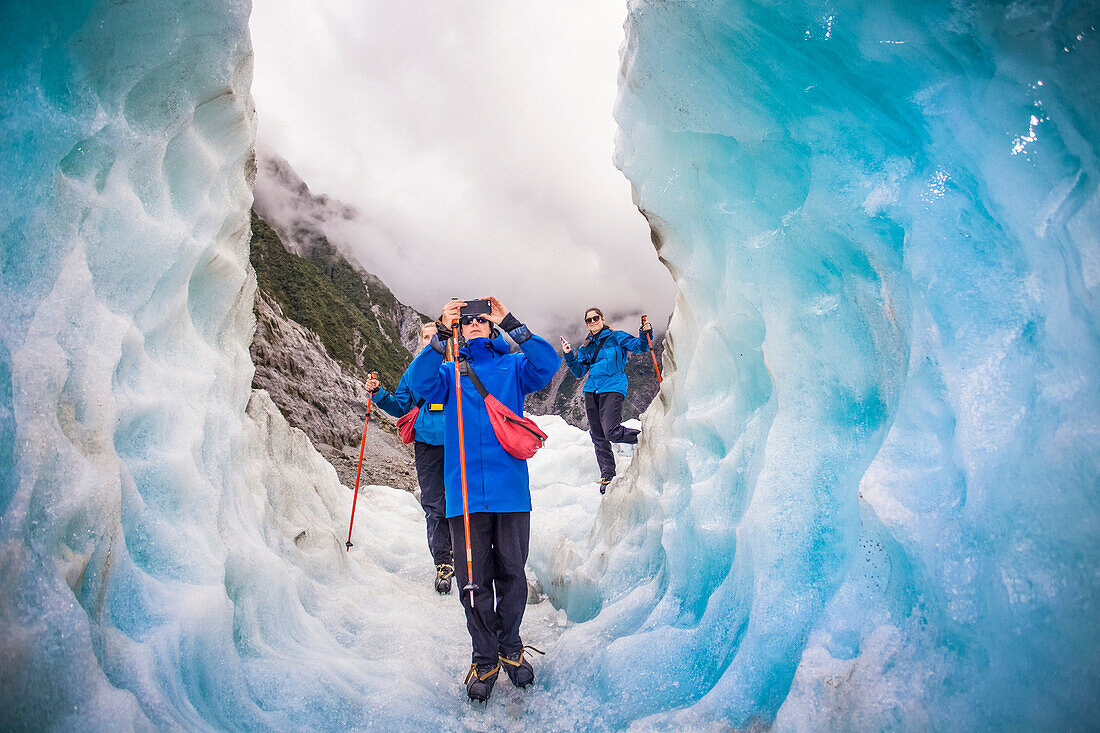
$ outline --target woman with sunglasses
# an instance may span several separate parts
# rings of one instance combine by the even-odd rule
[[[382,388],[378,379],[368,379],[365,386],[374,396],[374,404],[394,417],[400,417],[419,404],[420,409],[415,421],[414,457],[418,483],[421,491],[420,502],[425,515],[428,546],[437,569],[434,585],[437,592],[444,595],[450,592],[454,570],[450,529],[445,513],[444,472],[444,421],[442,404],[423,401],[409,386],[410,370],[406,369],[392,395]],[[428,323],[421,328],[421,348],[428,345],[436,332],[435,323]]]
[[[628,386],[625,370],[629,352],[645,352],[650,349],[646,335],[652,328],[648,322],[642,326],[636,338],[625,332],[613,330],[606,325],[602,311],[594,307],[587,310],[584,319],[590,335],[575,353],[570,344],[563,339],[562,343],[566,365],[578,380],[588,374],[584,389],[586,413],[597,462],[601,474],[600,493],[604,494],[616,473],[612,443],[637,444],[639,430],[622,426],[622,408]]]
[[[470,593],[459,593],[472,643],[472,664],[465,683],[470,700],[487,701],[502,665],[515,687],[527,687],[535,677],[519,633],[528,593],[525,569],[529,546],[531,499],[526,461],[510,456],[497,439],[482,397],[466,375],[461,380],[462,425],[473,576],[473,607]],[[454,365],[443,364],[443,353],[450,348],[451,323],[461,323],[459,358],[468,362],[488,392],[515,413],[522,416],[524,397],[547,386],[560,367],[560,358],[550,343],[530,332],[497,298],[489,297],[490,314],[462,317],[463,300],[451,300],[443,309],[443,316],[431,344],[415,358],[409,370],[411,388],[427,400],[444,404],[446,510],[456,557],[466,558],[458,427]],[[456,569],[460,589],[470,583],[465,562],[458,562]],[[498,324],[522,350],[513,354],[497,328]]]

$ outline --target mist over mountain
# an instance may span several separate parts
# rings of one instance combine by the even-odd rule
[[[256,369],[252,386],[266,390],[291,425],[304,431],[314,446],[336,469],[343,484],[354,486],[368,398],[364,384],[368,371],[378,371],[384,385],[394,385],[412,357],[401,335],[419,330],[419,317],[388,297],[385,308],[371,300],[384,286],[368,286],[322,236],[308,240],[310,258],[291,253],[277,233],[253,212],[250,259],[257,274],[255,309],[257,327],[250,351]],[[409,490],[416,489],[411,450],[396,437],[393,419],[380,410],[373,410],[372,427],[366,434],[361,482],[382,483]]]
[[[343,484],[354,487],[368,399],[363,383],[370,371],[377,371],[384,387],[393,390],[416,350],[420,325],[430,319],[398,300],[380,278],[364,269],[327,235],[329,223],[356,217],[355,210],[323,194],[315,195],[287,162],[276,156],[260,159],[253,210],[250,260],[258,276],[255,309],[257,327],[250,351],[256,369],[252,386],[266,390],[291,425],[306,432],[314,446],[335,467]],[[417,488],[411,448],[399,442],[392,417],[375,408],[366,437],[360,482],[390,485],[412,491]]]
[[[252,262],[258,273],[257,317],[259,325],[252,352],[257,365],[256,386],[267,388],[292,425],[302,428],[347,479],[347,448],[361,439],[351,414],[365,410],[366,393],[339,377],[342,388],[330,383],[331,374],[364,379],[368,370],[378,370],[385,388],[392,388],[416,351],[419,326],[432,319],[401,302],[379,278],[356,263],[355,248],[348,245],[341,223],[360,219],[359,211],[323,193],[314,193],[286,160],[269,153],[259,158],[253,218]],[[576,379],[563,364],[550,385],[527,398],[526,411],[535,414],[559,414],[568,422],[587,431],[582,380]],[[650,355],[634,353],[628,361],[629,390],[624,403],[624,419],[637,418],[657,395],[658,383]],[[608,312],[609,325],[635,334],[638,322],[631,315]],[[663,354],[663,331],[667,318],[658,318],[653,342],[659,364]],[[322,350],[318,352],[286,320],[318,336]],[[298,364],[305,354],[321,359],[328,367]],[[572,327],[567,338],[583,343],[579,327]],[[548,332],[542,335],[557,346],[557,335]]]

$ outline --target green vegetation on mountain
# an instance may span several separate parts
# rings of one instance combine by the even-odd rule
[[[330,247],[315,248],[309,259],[288,252],[275,231],[253,212],[250,260],[256,272],[259,288],[280,306],[284,316],[316,333],[331,357],[356,372],[365,373],[364,367],[378,371],[384,384],[395,385],[411,360],[411,354],[403,347],[401,337],[388,318],[380,318],[373,309],[387,313],[396,312],[398,301],[381,281],[364,278],[342,257]]]

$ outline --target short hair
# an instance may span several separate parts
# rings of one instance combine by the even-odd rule
[[[605,318],[603,313],[601,309],[597,307],[590,307],[584,311],[584,317],[587,318],[590,312],[594,312],[598,314],[602,320]]]

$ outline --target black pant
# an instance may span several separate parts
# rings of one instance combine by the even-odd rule
[[[623,395],[616,392],[600,393],[585,392],[585,406],[596,457],[602,478],[609,478],[616,475],[615,461],[610,443],[636,444],[640,430],[625,427],[621,425],[622,415]]]
[[[519,631],[527,600],[527,582],[524,568],[528,556],[530,523],[530,512],[510,513],[475,513],[469,515],[473,579],[479,588],[473,592],[474,604],[470,607],[470,593],[461,591],[468,583],[463,517],[459,516],[448,519],[454,540],[456,577],[458,581],[459,597],[465,612],[473,649],[472,660],[476,664],[497,663],[498,654],[515,654],[523,647]]]
[[[437,565],[452,562],[452,547],[450,529],[445,516],[444,459],[444,447],[415,441],[414,445],[415,465],[421,493],[421,504],[425,514],[428,545],[434,561]]]

